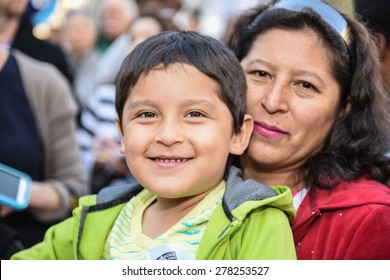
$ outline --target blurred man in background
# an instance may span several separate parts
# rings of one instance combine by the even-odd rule
[[[36,38],[33,34],[33,27],[30,20],[30,16],[27,10],[29,0],[0,0],[0,13],[2,17],[0,24],[0,44],[4,46],[10,46],[21,51],[29,56],[41,61],[48,62],[56,66],[67,79],[70,83],[72,80],[72,76],[70,73],[65,55],[59,46],[53,44]]]

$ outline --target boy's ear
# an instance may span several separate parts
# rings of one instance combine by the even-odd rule
[[[231,141],[230,153],[234,155],[242,155],[248,146],[253,130],[254,125],[252,116],[248,114],[245,114],[243,124],[239,132],[234,134]]]
[[[121,142],[120,148],[119,150],[121,154],[125,154],[125,151],[124,138],[120,122],[118,117],[115,118],[116,125],[118,132],[118,133],[120,137],[120,144]]]

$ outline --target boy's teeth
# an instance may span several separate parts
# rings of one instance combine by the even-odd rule
[[[155,159],[158,161],[168,163],[173,162],[171,163],[176,162],[184,162],[188,160],[186,159]]]

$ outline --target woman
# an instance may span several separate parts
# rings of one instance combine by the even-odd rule
[[[240,161],[244,179],[252,178],[269,185],[289,185],[294,195],[294,205],[298,211],[292,226],[298,259],[390,259],[390,196],[390,190],[387,186],[390,174],[390,160],[383,155],[389,150],[390,130],[390,106],[388,98],[380,83],[376,50],[365,27],[355,20],[320,1],[290,1],[284,0],[251,10],[241,16],[236,23],[229,45],[241,62],[247,76],[248,86],[248,112],[255,118],[255,129],[249,148]]]

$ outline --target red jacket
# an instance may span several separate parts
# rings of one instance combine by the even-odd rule
[[[313,187],[306,196],[298,209],[296,217],[292,225],[298,259],[304,260],[311,259],[381,259],[390,260],[390,189],[380,183],[365,178],[356,181],[342,183],[332,190],[321,190]]]

